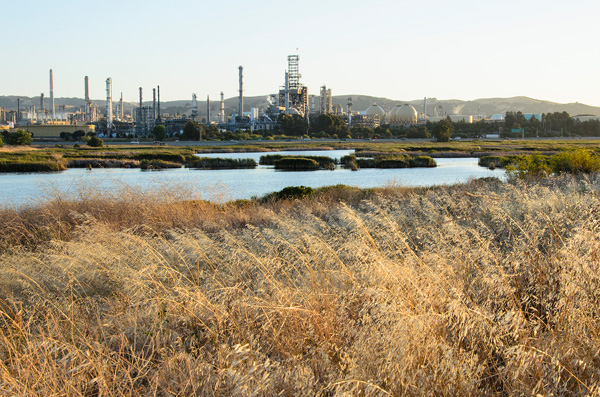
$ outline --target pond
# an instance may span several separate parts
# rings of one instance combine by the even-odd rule
[[[275,171],[272,166],[260,166],[255,169],[211,170],[202,170],[182,168],[157,171],[143,171],[139,169],[71,169],[57,173],[0,173],[0,207],[19,208],[25,204],[48,200],[60,196],[88,194],[102,194],[102,192],[114,192],[126,187],[144,191],[181,189],[194,197],[219,202],[238,199],[246,199],[280,190],[288,186],[309,186],[314,188],[331,185],[342,184],[364,188],[392,185],[409,186],[428,186],[459,183],[482,177],[492,177],[505,178],[505,173],[503,169],[490,170],[477,165],[477,158],[437,158],[437,168],[383,169],[364,169],[353,171],[338,167],[333,171]],[[291,152],[271,152],[272,154],[319,155],[340,158],[345,155],[352,154],[353,150],[334,150],[330,151]],[[261,155],[270,154],[264,153],[222,153],[202,154],[203,157],[254,158],[257,162]]]

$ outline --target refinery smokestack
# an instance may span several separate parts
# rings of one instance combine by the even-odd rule
[[[287,70],[285,73],[285,113],[288,114],[289,112],[289,74]]]
[[[207,115],[206,124],[209,125],[210,125],[210,99],[208,94],[207,97]]]
[[[107,107],[107,133],[109,133],[113,126],[112,113],[112,80],[109,76],[106,81],[106,85],[107,101],[106,105]]]
[[[243,115],[243,67],[239,65],[239,112],[240,122]]]
[[[55,107],[54,100],[53,81],[53,72],[51,68],[49,74],[50,89],[51,107],[51,111],[52,119],[55,119]]]
[[[153,88],[153,120],[156,120],[157,112],[157,105],[156,94],[156,90],[157,89]]]
[[[89,92],[89,80],[88,76],[85,76],[84,82],[85,96],[85,120],[90,122],[91,118],[91,110]]]
[[[124,120],[124,114],[123,99],[123,95],[121,91],[120,102],[120,116],[119,120],[122,121]]]
[[[161,118],[160,107],[160,86],[157,86],[157,115],[159,122]]]
[[[45,102],[44,93],[41,93],[40,97],[40,101],[41,117],[43,120],[45,117]]]
[[[225,112],[224,97],[224,93],[222,92],[220,93],[221,101],[220,113],[219,115],[220,121],[221,123],[225,123]]]

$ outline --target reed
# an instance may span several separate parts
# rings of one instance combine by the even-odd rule
[[[0,218],[7,227],[26,217],[53,238],[41,243],[25,229],[20,233],[33,244],[25,246],[3,240],[5,249],[0,258],[0,392],[12,395],[350,395],[594,395],[600,393],[600,257],[599,218],[600,180],[594,176],[573,177],[565,175],[534,181],[477,180],[463,185],[416,189],[396,187],[367,191],[341,186],[318,189],[307,198],[263,203],[248,201],[217,205],[198,200],[186,201],[170,188],[170,194],[84,196],[77,200],[62,200],[18,212],[0,211]]]

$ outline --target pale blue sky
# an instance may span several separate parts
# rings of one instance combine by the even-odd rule
[[[161,85],[161,100],[190,99],[193,91],[203,100],[208,93],[215,101],[222,90],[227,98],[237,95],[238,65],[244,66],[245,96],[273,94],[283,83],[288,54],[299,53],[301,82],[308,86],[310,94],[316,94],[324,83],[337,95],[362,94],[401,100],[419,99],[425,96],[441,99],[470,99],[521,95],[558,102],[579,102],[600,106],[600,22],[600,2],[596,0],[549,1],[527,0],[487,1],[483,0],[431,1],[301,1],[297,3],[263,0],[244,2],[236,0],[190,1],[124,1],[106,0],[92,3],[72,0],[38,1],[11,1],[2,6],[2,61],[0,65],[0,95],[49,95],[48,70],[53,68],[56,97],[83,97],[83,77],[88,74],[92,99],[105,98],[105,78],[113,77],[113,99],[122,92],[126,101],[138,101],[138,87],[143,86],[146,100],[151,99],[151,88]]]

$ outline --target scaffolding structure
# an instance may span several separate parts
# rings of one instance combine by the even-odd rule
[[[299,80],[301,76],[299,72],[299,55],[288,55],[288,69],[286,72],[286,82],[285,86],[280,88],[279,93],[279,106],[285,108],[287,113],[296,113],[302,116],[308,115],[309,106],[308,108],[309,101],[308,88],[302,85]]]

